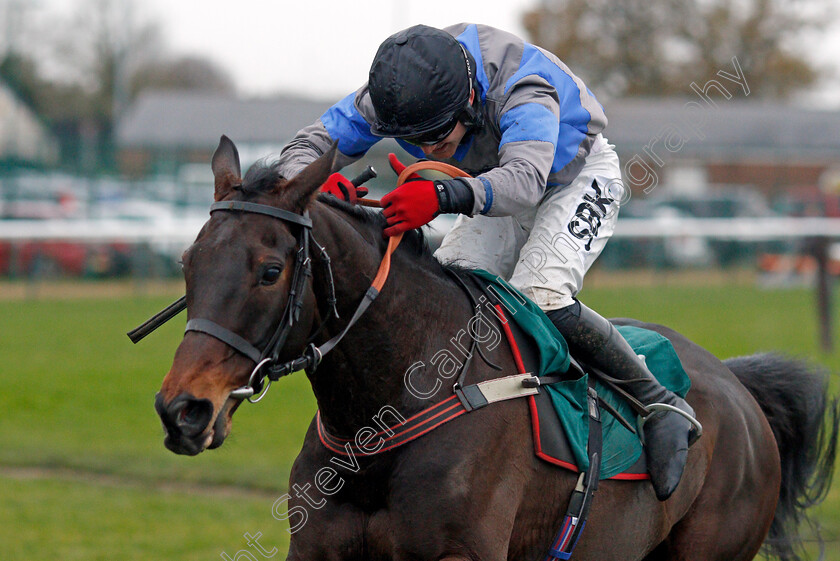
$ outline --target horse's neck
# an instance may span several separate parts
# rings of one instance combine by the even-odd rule
[[[391,271],[381,293],[362,317],[324,360],[311,379],[323,420],[332,431],[351,436],[361,427],[370,425],[372,418],[387,405],[406,417],[446,397],[442,391],[426,399],[421,398],[406,385],[406,377],[410,370],[416,385],[428,385],[423,390],[434,387],[436,379],[419,371],[418,362],[425,367],[436,353],[448,345],[448,339],[469,322],[471,308],[461,289],[435,271],[421,265],[411,251],[397,251],[393,257]],[[319,229],[316,223],[318,241],[326,247],[332,262],[340,320],[330,319],[325,337],[332,337],[346,326],[376,273],[383,255],[381,248],[371,245],[366,225],[352,226],[352,219],[333,216],[328,225]],[[325,297],[325,272],[321,266],[316,272],[316,296],[322,305]],[[335,209],[325,209],[320,213],[312,213],[315,220],[322,220]]]

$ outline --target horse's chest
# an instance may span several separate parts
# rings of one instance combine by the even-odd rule
[[[446,517],[418,516],[416,510],[408,510],[384,509],[369,513],[347,509],[344,516],[339,516],[330,523],[334,531],[326,530],[321,535],[322,544],[326,540],[333,551],[343,551],[342,561],[398,561],[412,559],[437,559],[443,554],[443,542],[439,538],[445,532]]]
[[[533,457],[530,448],[522,445],[530,430],[527,422],[511,422],[521,418],[522,404],[503,405],[482,410],[456,423],[450,423],[394,454],[362,462],[340,473],[343,485],[339,492],[324,498],[324,507],[312,512],[306,527],[292,538],[293,560],[370,561],[435,560],[450,555],[481,552],[480,558],[493,559],[506,550],[524,485],[530,476]],[[336,464],[324,456],[318,442],[312,442],[303,452],[293,471],[292,484],[299,483],[325,463]],[[465,454],[464,443],[469,443],[474,450]],[[505,461],[500,461],[500,450],[505,450]]]
[[[443,535],[461,525],[466,526],[468,516],[457,505],[467,504],[465,488],[455,472],[446,469],[444,473],[430,471],[427,477],[412,477],[413,485],[394,485],[394,479],[368,480],[364,478],[348,478],[340,492],[329,498],[321,509],[311,513],[310,519],[300,533],[293,535],[293,542],[298,553],[294,558],[310,560],[317,559],[334,559],[337,552],[342,561],[358,560],[363,561],[394,561],[405,558],[435,559],[442,553],[442,542],[434,537]]]

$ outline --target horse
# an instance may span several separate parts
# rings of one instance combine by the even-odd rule
[[[503,401],[463,415],[402,446],[379,453],[336,455],[321,442],[319,430],[369,451],[380,445],[375,427],[387,426],[385,417],[408,419],[453,396],[445,377],[428,363],[468,325],[476,310],[448,267],[435,261],[420,231],[409,232],[391,257],[389,277],[375,301],[359,313],[386,250],[381,214],[317,193],[334,166],[335,147],[288,181],[269,162],[257,163],[241,178],[238,151],[224,136],[213,157],[215,210],[183,257],[188,327],[154,403],[164,427],[166,447],[175,453],[192,455],[221,446],[231,430],[233,416],[243,399],[262,387],[259,361],[285,362],[285,372],[305,369],[319,408],[291,471],[286,509],[275,502],[274,514],[291,522],[290,560],[510,561],[544,559],[579,476],[547,464],[534,455],[528,409],[523,399]],[[768,551],[783,559],[798,559],[797,528],[811,506],[825,496],[831,481],[838,433],[838,401],[826,396],[826,375],[803,361],[770,353],[722,361],[670,328],[627,319],[615,323],[643,326],[669,338],[693,384],[687,397],[705,431],[690,451],[681,483],[669,500],[659,502],[649,482],[601,480],[574,556],[578,560],[747,560],[755,558],[766,538]],[[499,345],[465,365],[464,379],[477,383],[517,371],[509,347]],[[314,342],[332,341],[331,353],[313,353]],[[303,245],[315,256],[300,256]],[[194,327],[201,320],[217,327]]]

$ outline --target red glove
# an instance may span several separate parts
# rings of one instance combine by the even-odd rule
[[[384,231],[386,236],[394,236],[409,230],[415,229],[427,224],[436,217],[440,210],[436,184],[432,181],[419,179],[414,181],[406,182],[382,198],[381,202],[388,227]]]
[[[365,197],[368,193],[368,189],[363,186],[356,187],[344,176],[340,173],[336,172],[331,175],[321,187],[321,192],[330,194],[354,205],[358,204],[358,198]]]
[[[406,166],[399,161],[394,153],[389,153],[388,156],[389,163],[393,170],[398,176],[405,170]],[[416,173],[411,173],[405,181],[413,181],[419,179],[423,179]]]

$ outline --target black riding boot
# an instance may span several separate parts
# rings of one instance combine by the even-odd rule
[[[609,321],[577,301],[573,306],[547,312],[548,316],[566,339],[573,354],[611,376],[625,382],[622,387],[643,404],[664,403],[678,408],[694,417],[694,411],[684,400],[661,385],[649,371],[643,359],[636,354],[627,342]],[[666,500],[676,488],[682,476],[690,443],[692,424],[680,414],[672,412],[659,412],[651,415],[644,425],[644,438],[647,463],[654,489],[659,500]]]

